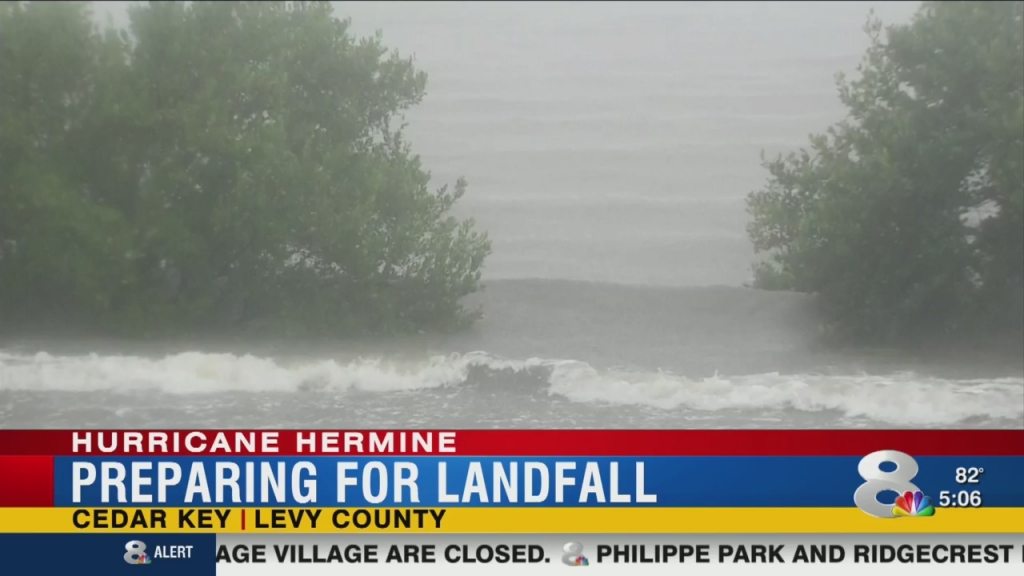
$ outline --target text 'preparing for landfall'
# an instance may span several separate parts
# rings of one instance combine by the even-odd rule
[[[659,496],[647,491],[645,462],[536,460],[513,461],[441,460],[431,462],[367,460],[261,460],[235,461],[206,459],[182,460],[134,460],[73,461],[68,465],[70,505],[142,505],[160,504],[173,506],[258,504],[308,506],[327,504],[508,504],[547,505],[568,503],[591,504],[656,504]]]

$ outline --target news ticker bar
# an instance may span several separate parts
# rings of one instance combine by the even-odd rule
[[[334,431],[0,431],[0,524],[0,532],[167,531],[189,532],[268,531],[495,533],[580,532],[685,533],[777,532],[991,533],[1024,531],[1024,431]],[[887,491],[901,496],[887,504],[879,499]]]
[[[189,574],[193,576],[231,575],[336,574],[340,568],[350,575],[429,574],[572,574],[569,570],[586,567],[582,574],[621,574],[625,571],[649,574],[679,574],[680,569],[699,574],[735,574],[737,570],[787,574],[853,573],[896,574],[917,573],[926,567],[930,573],[962,573],[967,570],[991,574],[1019,574],[1024,561],[1024,539],[1019,535],[748,535],[712,535],[540,534],[529,536],[470,535],[433,536],[367,535],[343,537],[319,534],[297,535],[62,535],[0,535],[0,553],[14,573],[35,573],[44,565],[47,572],[70,570],[80,576],[138,574],[138,565],[147,565],[145,572],[152,576]]]
[[[533,508],[79,508],[0,508],[0,533],[80,533],[224,534],[228,533],[269,534],[307,533],[366,534],[509,534],[564,533],[695,534],[771,534],[794,533],[871,534],[1024,534],[1024,508],[947,509],[933,516],[921,518],[881,519],[868,515],[856,508]]]

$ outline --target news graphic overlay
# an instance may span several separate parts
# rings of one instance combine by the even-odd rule
[[[528,573],[534,576],[575,573],[618,576],[635,573],[671,575],[686,574],[736,574],[737,570],[760,574],[822,574],[823,564],[847,566],[841,573],[858,573],[869,566],[872,574],[913,574],[926,570],[940,574],[958,574],[979,568],[986,574],[1019,575],[1024,567],[1024,548],[1020,535],[952,534],[816,535],[806,534],[772,535],[727,534],[705,535],[587,534],[576,540],[563,541],[561,535],[357,535],[341,539],[329,534],[283,535],[270,534],[258,535],[231,534],[218,537],[218,574],[222,576],[262,574],[276,576],[298,570],[311,574],[381,575],[417,573],[479,576],[484,573]]]
[[[72,574],[84,576],[113,576],[145,574],[151,576],[215,576],[217,569],[215,558],[218,536],[211,534],[188,534],[80,533],[59,533],[35,534],[13,533],[5,526],[4,533],[0,533],[0,554],[3,558],[3,574]]]
[[[563,547],[562,563],[569,566],[589,566],[589,560],[583,554],[583,545],[577,542],[568,542]]]
[[[130,540],[125,546],[126,551],[123,557],[126,563],[131,564],[149,564],[152,562],[152,558],[146,553],[146,545],[142,542],[138,540]]]
[[[859,509],[877,518],[930,517],[936,513],[930,497],[925,495],[912,481],[917,477],[920,469],[914,458],[905,453],[893,450],[881,450],[865,456],[858,465],[858,472],[865,481],[854,494],[854,501]],[[887,492],[898,494],[892,503],[879,502],[878,497]],[[890,472],[882,469],[883,464],[891,464],[896,468]]]
[[[121,534],[119,557],[128,541],[144,542],[152,565],[160,564],[167,549],[155,547],[146,534],[565,534],[559,547],[583,534],[868,533],[1024,533],[1024,431],[629,431],[258,430],[0,431],[0,530],[5,533]]]
[[[854,501],[859,509],[876,518],[926,518],[936,515],[936,506],[931,496],[925,494],[914,482],[921,470],[917,462],[911,455],[895,450],[881,450],[865,456],[858,465],[858,472],[864,481],[854,494]],[[981,487],[981,482],[986,470],[983,466],[956,467],[953,473],[956,489],[939,491],[938,496],[938,506],[944,508],[981,508],[984,503]],[[879,498],[886,493],[895,494],[895,501],[883,503]],[[891,471],[883,470],[886,465],[893,467]]]

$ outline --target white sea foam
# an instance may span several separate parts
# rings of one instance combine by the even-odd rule
[[[663,410],[687,409],[704,411],[786,409],[811,412],[834,411],[853,417],[906,426],[942,426],[974,418],[1024,420],[1024,378],[957,380],[921,376],[910,373],[847,376],[763,374],[692,379],[665,372],[639,372],[624,370],[599,370],[584,362],[545,359],[507,360],[482,352],[436,357],[417,363],[396,363],[377,358],[346,361],[324,360],[289,363],[255,356],[190,352],[155,359],[127,356],[86,355],[82,356],[25,355],[0,352],[0,390],[65,391],[154,391],[182,395],[231,392],[299,392],[303,390],[385,392],[421,390],[466,384],[472,368],[517,372],[540,367],[549,387],[548,392],[575,402],[641,406]]]
[[[801,374],[789,375],[770,373],[742,376],[689,379],[666,373],[600,372],[587,364],[556,367],[550,378],[552,392],[580,402],[597,401],[620,404],[641,405],[663,409],[685,408],[710,411],[741,409],[787,408],[803,411],[838,411],[849,417],[860,417],[903,426],[952,424],[975,417],[1022,420],[1024,416],[1024,379],[1016,378],[954,380],[925,377],[911,373],[846,376]]]

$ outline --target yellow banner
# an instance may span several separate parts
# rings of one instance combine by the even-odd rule
[[[0,533],[144,532],[188,533],[498,533],[679,533],[768,533],[1024,533],[1024,508],[941,509],[932,517],[886,519],[873,518],[854,508],[448,508],[357,508],[335,509],[264,508],[89,508],[0,508]]]

